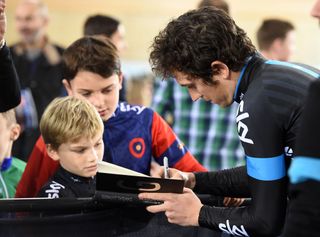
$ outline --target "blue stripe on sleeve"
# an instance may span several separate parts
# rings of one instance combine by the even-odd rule
[[[282,155],[274,157],[267,158],[263,158],[253,157],[247,156],[247,171],[248,175],[258,180],[269,181],[277,180],[282,178],[286,175],[285,160],[283,153]]]
[[[305,181],[309,179],[320,181],[320,159],[318,158],[307,157],[299,156],[300,157],[295,157],[292,162],[289,170],[289,174],[291,183],[297,183]]]
[[[320,77],[319,76],[319,74],[307,68],[302,67],[302,66],[286,62],[279,61],[273,60],[268,60],[264,63],[274,65],[278,65],[285,66],[297,69],[306,73],[316,78]]]
[[[168,149],[162,154],[161,153],[161,157],[167,156],[168,157],[169,167],[173,167],[188,151],[182,142],[180,142],[177,138]],[[160,165],[163,165],[163,161],[162,158],[159,162]]]

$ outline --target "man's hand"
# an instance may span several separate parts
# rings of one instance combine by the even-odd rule
[[[6,23],[5,6],[5,0],[0,0],[0,44],[1,44],[4,37],[4,36],[6,29]]]
[[[139,199],[148,199],[161,200],[165,202],[163,204],[148,206],[147,209],[148,211],[153,213],[164,212],[168,219],[168,222],[184,226],[197,226],[199,225],[198,221],[200,210],[203,205],[197,196],[193,192],[191,189],[185,188],[184,189],[182,194],[168,193],[143,193],[139,194]]]
[[[184,185],[185,187],[193,189],[195,185],[195,177],[193,173],[191,172],[183,172],[173,168],[169,168],[169,175],[170,179],[177,179],[184,180]],[[150,174],[152,177],[163,178],[164,178],[164,168],[165,167],[161,166],[155,162],[152,162],[151,165]]]

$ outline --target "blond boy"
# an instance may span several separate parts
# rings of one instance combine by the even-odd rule
[[[59,161],[60,167],[52,178],[41,189],[38,196],[51,198],[74,197],[84,197],[93,196],[95,189],[95,177],[97,170],[97,162],[103,159],[104,145],[102,138],[103,132],[103,123],[95,108],[87,101],[73,97],[65,97],[53,100],[46,109],[40,121],[40,130],[45,141],[48,154],[53,160]]]

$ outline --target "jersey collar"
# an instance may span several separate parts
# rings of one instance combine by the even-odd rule
[[[247,58],[246,61],[245,65],[242,67],[239,78],[238,79],[233,99],[238,103],[242,100],[244,95],[247,90],[247,89],[253,78],[249,77],[255,69],[256,69],[257,65],[262,63],[266,60],[258,53],[256,53],[256,54]]]

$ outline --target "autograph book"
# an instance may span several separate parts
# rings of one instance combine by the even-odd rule
[[[122,167],[103,161],[98,163],[98,172],[96,178],[96,187],[97,191],[103,191],[123,193],[135,193],[146,192],[181,193],[183,192],[184,182],[183,180],[172,179],[156,178],[145,175]]]

